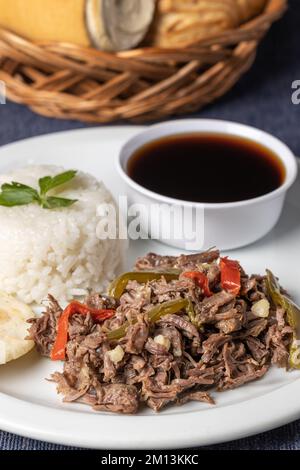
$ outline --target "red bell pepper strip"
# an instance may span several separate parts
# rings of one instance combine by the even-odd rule
[[[241,275],[239,261],[231,260],[226,257],[220,259],[221,279],[221,284],[222,288],[234,295],[238,295],[240,291],[241,287]]]
[[[115,310],[103,309],[95,309],[88,306],[77,301],[72,301],[66,308],[62,313],[58,321],[57,334],[51,353],[51,360],[65,360],[65,350],[68,339],[68,331],[69,319],[72,314],[78,313],[84,315],[90,314],[95,321],[100,322],[112,317],[115,313]]]
[[[205,296],[208,297],[212,296],[213,294],[210,290],[208,277],[207,277],[204,273],[200,272],[195,271],[197,272],[185,272],[184,271],[183,276],[188,278],[194,280],[203,291]]]

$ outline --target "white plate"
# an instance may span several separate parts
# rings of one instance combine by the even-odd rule
[[[123,416],[106,413],[96,413],[84,405],[62,403],[55,390],[55,386],[43,379],[60,366],[42,358],[33,352],[21,359],[0,367],[0,428],[33,438],[68,445],[108,449],[138,449],[177,448],[206,445],[239,438],[271,429],[294,420],[300,417],[300,373],[296,371],[290,373],[274,368],[263,379],[232,391],[215,394],[216,406],[194,403],[179,407],[172,407],[158,414],[146,410],[135,416]],[[67,132],[31,139],[0,148],[0,171],[29,163],[51,163],[87,171],[102,179],[117,197],[122,191],[121,184],[114,168],[114,159],[123,142],[139,131],[142,127],[106,127]],[[299,178],[290,193],[281,220],[275,229],[265,238],[253,245],[234,252],[248,272],[262,273],[267,266],[280,276],[281,282],[300,304],[300,218],[300,183]],[[128,255],[128,266],[132,264],[135,257],[149,251],[171,254],[174,250],[153,241],[132,242]]]

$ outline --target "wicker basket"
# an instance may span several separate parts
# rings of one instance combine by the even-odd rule
[[[257,46],[274,21],[280,18],[287,6],[287,0],[270,0],[264,12],[253,20],[235,30],[228,31],[184,48],[171,49],[145,48],[119,53],[110,53],[63,43],[32,43],[6,30],[0,29],[0,79],[6,83],[8,97],[13,101],[27,105],[34,111],[45,116],[98,123],[118,120],[145,121],[163,119],[169,116],[190,113],[195,111],[226,93],[251,66],[255,58]]]

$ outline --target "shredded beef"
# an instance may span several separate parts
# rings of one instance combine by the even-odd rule
[[[293,334],[293,330],[288,326],[280,328],[278,324],[273,324],[275,325],[270,326],[266,334],[265,338],[266,346],[270,349],[271,353],[271,362],[279,367],[288,367],[289,352],[287,345],[288,346],[291,342],[291,338]]]
[[[145,346],[146,351],[147,351],[151,354],[158,356],[164,356],[169,354],[167,348],[164,346],[155,342],[152,338],[148,338],[148,339]]]
[[[106,411],[110,411],[128,414],[132,414],[137,412],[139,405],[138,393],[136,387],[132,385],[120,384],[116,384],[106,385],[101,387],[97,394],[97,399],[96,404],[92,407],[97,411],[103,410]]]
[[[247,367],[240,371],[238,376],[235,378],[226,377],[225,379],[220,381],[218,388],[219,391],[224,391],[230,389],[236,388],[247,383],[255,380],[265,375],[268,370],[268,366],[264,366],[261,368],[257,368],[252,364],[249,363]]]
[[[139,321],[133,325],[128,328],[127,333],[125,339],[126,342],[125,347],[126,352],[133,354],[138,354],[142,352],[149,335],[149,328],[147,324],[143,321]]]
[[[46,310],[43,315],[37,318],[30,319],[31,326],[29,330],[29,334],[28,338],[34,341],[36,345],[38,351],[41,355],[49,357],[52,348],[56,337],[57,322],[62,312],[62,310],[58,303],[52,295],[48,295],[48,305],[46,306]]]
[[[178,257],[172,256],[162,256],[152,253],[150,253],[144,257],[137,260],[135,266],[136,270],[151,270],[159,268],[160,269],[181,268],[179,269],[192,268],[196,270],[202,264],[207,263],[211,263],[219,258],[219,254],[220,254],[218,250],[213,250],[205,252],[189,255],[182,255]]]
[[[177,358],[182,356],[183,354],[183,341],[182,336],[179,330],[173,326],[169,326],[158,329],[157,334],[165,337],[170,340],[171,351],[174,357]]]
[[[233,318],[230,318],[218,321],[215,325],[222,333],[228,334],[241,329],[242,324],[240,319],[236,317],[231,317]]]
[[[112,309],[117,308],[118,304],[117,300],[112,297],[107,296],[96,293],[91,293],[91,294],[87,296],[85,300],[85,304],[93,308],[98,309]]]
[[[252,356],[256,361],[260,363],[269,356],[269,352],[266,348],[265,344],[258,339],[254,337],[249,336],[246,340],[247,347],[248,347]]]
[[[198,345],[200,345],[200,338],[199,333],[196,327],[187,319],[178,315],[173,314],[167,315],[156,323],[160,326],[171,326],[175,327],[181,331],[183,335],[192,340]]]
[[[78,336],[85,336],[89,334],[89,333],[92,329],[94,325],[94,322],[90,314],[83,316],[79,314],[74,314],[71,319],[69,323],[69,329],[68,331],[70,339],[76,338]]]
[[[225,291],[220,292],[216,293],[209,297],[204,298],[202,302],[196,305],[197,319],[200,323],[212,323],[217,320],[216,315],[221,307],[230,303],[234,299],[234,295],[230,293]]]
[[[201,359],[204,363],[209,363],[218,352],[220,347],[226,342],[231,340],[231,336],[223,334],[219,334],[215,333],[216,334],[211,334],[206,341],[204,341],[202,346],[203,348],[203,353]]]
[[[85,403],[96,410],[135,414],[143,404],[157,411],[169,405],[182,405],[190,401],[214,403],[211,392],[232,389],[264,376],[272,364],[289,368],[289,352],[294,333],[288,322],[286,312],[283,308],[275,307],[267,292],[265,277],[256,275],[250,277],[241,269],[241,292],[236,296],[222,287],[218,250],[211,250],[201,254],[174,256],[161,256],[151,253],[136,261],[136,270],[161,271],[162,278],[139,284],[135,279],[129,281],[119,300],[93,292],[84,301],[92,309],[115,309],[115,315],[102,323],[96,322],[91,314],[83,315],[76,313],[70,317],[68,327],[68,339],[63,371],[54,373],[51,378],[57,385],[57,391],[64,396],[64,401]],[[62,310],[54,298],[49,296],[46,311],[38,318],[30,320],[29,337],[35,341],[38,350],[42,355],[49,356],[56,338],[58,323]],[[186,298],[188,307],[171,314],[164,314],[153,324],[149,319],[149,312],[157,305]],[[207,276],[211,295],[206,297],[204,290],[192,279],[185,277],[185,271],[198,271]],[[268,318],[258,318],[251,310],[253,303],[267,297],[271,306]],[[108,333],[125,325],[125,334],[119,340],[109,339]],[[163,275],[168,269],[178,273],[178,278],[168,281]],[[120,355],[114,355],[117,349]]]
[[[190,401],[197,401],[206,403],[211,405],[215,404],[215,402],[213,398],[207,392],[195,391],[191,391],[193,392],[188,392],[177,399],[176,403],[177,405],[181,405],[185,404]]]

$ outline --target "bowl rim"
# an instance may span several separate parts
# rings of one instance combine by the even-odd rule
[[[132,137],[124,144],[119,152],[116,162],[117,171],[126,184],[139,193],[144,195],[161,203],[190,207],[216,210],[217,209],[225,209],[238,208],[270,200],[280,196],[288,191],[295,181],[298,173],[298,166],[296,157],[292,151],[283,141],[271,134],[258,128],[233,121],[226,120],[194,118],[195,119],[183,119],[167,121],[149,126],[145,129]],[[124,167],[124,159],[126,156],[126,164],[131,155],[127,156],[128,149],[136,140],[144,137],[156,130],[158,131],[157,136],[145,140],[137,148],[141,147],[147,143],[165,137],[182,134],[199,133],[205,133],[209,132],[222,135],[231,135],[247,139],[251,141],[259,143],[275,153],[285,167],[286,173],[284,182],[276,189],[263,195],[254,198],[231,202],[219,203],[196,202],[178,199],[163,195],[148,189],[136,182],[129,176]],[[189,129],[176,131],[159,135],[159,131],[176,126],[192,127]],[[253,138],[253,134],[260,135],[261,140]],[[198,131],[193,127],[198,124],[202,125]],[[265,144],[263,137],[273,144]],[[219,127],[219,130],[213,129],[214,126]],[[274,148],[279,146],[279,151]],[[231,130],[225,129],[229,126]],[[247,133],[251,133],[250,137]]]

